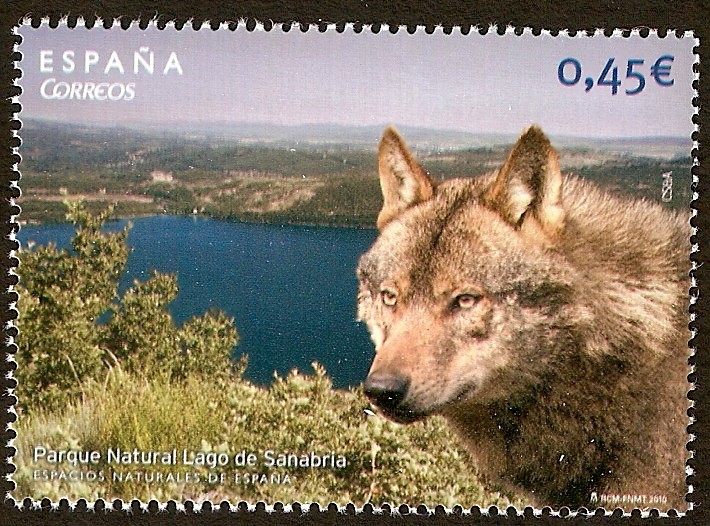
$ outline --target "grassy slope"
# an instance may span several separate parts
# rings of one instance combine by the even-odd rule
[[[497,493],[485,492],[466,453],[441,418],[431,418],[411,426],[401,426],[364,412],[371,407],[359,390],[334,390],[321,367],[316,366],[314,375],[290,374],[286,379],[277,379],[269,389],[258,387],[236,376],[226,380],[193,377],[176,383],[159,376],[150,379],[115,370],[103,381],[86,386],[83,399],[58,412],[48,413],[38,410],[19,416],[18,431],[14,497],[89,499],[133,499],[239,501],[349,503],[402,504],[507,506],[511,501]],[[157,451],[186,448],[196,451],[228,453],[231,458],[244,449],[259,454],[266,450],[299,454],[334,452],[348,457],[345,469],[272,468],[261,466],[247,470],[230,465],[212,471],[226,473],[226,483],[217,485],[204,482],[210,470],[183,466],[109,466],[104,462],[77,470],[103,472],[105,482],[32,481],[34,469],[71,471],[71,466],[31,462],[32,448],[37,445],[58,449],[91,450],[105,452],[108,447]],[[194,484],[119,482],[111,481],[113,471],[197,472],[203,481]],[[290,484],[234,483],[234,474],[244,472],[289,474]]]

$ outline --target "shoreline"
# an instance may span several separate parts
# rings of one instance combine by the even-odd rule
[[[376,230],[375,224],[361,223],[328,222],[276,220],[253,218],[233,217],[207,214],[175,213],[148,213],[144,214],[120,215],[113,216],[105,221],[108,223],[126,220],[165,216],[184,217],[188,217],[221,221],[232,223],[252,225],[291,226],[343,228],[362,230]],[[39,227],[53,225],[69,225],[74,224],[69,220],[60,221],[22,220],[22,214],[18,214],[13,221],[21,227]]]

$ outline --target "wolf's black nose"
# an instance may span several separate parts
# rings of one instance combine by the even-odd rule
[[[365,395],[378,406],[385,410],[393,410],[401,403],[405,396],[409,385],[409,380],[396,375],[375,373],[368,376],[363,386]]]

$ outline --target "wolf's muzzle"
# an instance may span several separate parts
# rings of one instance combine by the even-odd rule
[[[388,374],[375,373],[368,376],[363,386],[365,395],[382,410],[391,415],[396,415],[402,411],[402,403],[409,387],[409,379],[394,375]]]

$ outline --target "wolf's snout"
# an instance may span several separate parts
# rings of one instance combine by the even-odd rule
[[[402,402],[409,386],[409,380],[400,376],[389,374],[380,374],[376,373],[368,376],[364,384],[364,393],[379,407],[386,411],[396,409]]]

